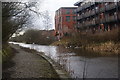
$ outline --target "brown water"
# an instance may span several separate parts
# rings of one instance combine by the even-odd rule
[[[63,68],[64,69],[70,74],[72,78],[84,78],[82,77],[87,78],[118,78],[118,57],[116,56],[111,55],[110,53],[104,53],[104,56],[103,53],[96,53],[92,51],[88,51],[83,49],[77,48],[73,49],[61,47],[55,46],[45,46],[41,45],[31,44],[18,43],[12,42],[14,44],[18,44],[23,47],[28,47],[26,48],[34,49],[40,52],[44,52],[45,54],[46,55],[52,58],[54,61],[59,63]]]

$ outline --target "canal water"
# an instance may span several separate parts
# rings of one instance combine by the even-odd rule
[[[52,59],[56,62],[60,64],[63,68],[64,69],[70,74],[72,78],[84,78],[82,77],[87,78],[118,78],[118,57],[113,55],[109,53],[96,53],[92,51],[89,51],[78,48],[77,47],[73,49],[61,47],[59,46],[47,46],[43,45],[29,44],[13,42],[8,42],[14,44],[18,44],[20,46],[36,50],[39,52],[44,52],[46,56],[50,57]]]

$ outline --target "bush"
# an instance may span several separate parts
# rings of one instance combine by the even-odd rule
[[[23,42],[32,44],[32,43],[44,45],[48,45],[54,42],[55,40],[55,36],[53,35],[53,31],[52,30],[48,31],[44,30],[39,30],[29,29],[31,30],[27,30],[23,35],[17,37],[11,38],[11,41],[19,42]]]
[[[105,42],[109,41],[118,42],[120,41],[119,38],[119,33],[120,27],[119,29],[115,29],[107,32],[103,32],[94,34],[86,34],[86,38],[90,44],[90,42],[93,42],[100,43],[101,42]]]

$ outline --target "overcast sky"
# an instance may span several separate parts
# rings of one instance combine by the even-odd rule
[[[42,3],[42,5],[41,3],[39,9],[42,11],[48,10],[52,19],[52,28],[53,30],[55,26],[54,25],[54,21],[55,11],[61,7],[74,7],[74,3],[75,3],[80,0],[44,0]],[[37,19],[34,24],[36,28],[40,29],[44,29],[43,25],[40,24],[40,19]]]
[[[22,2],[20,1],[25,2],[29,1],[36,2],[36,1],[40,4],[38,4],[38,10],[39,8],[38,12],[40,9],[40,12],[48,10],[52,20],[51,23],[52,25],[48,28],[50,29],[54,29],[55,28],[54,24],[55,26],[54,21],[55,11],[59,9],[61,7],[75,7],[74,4],[75,3],[80,0],[1,0],[0,1],[5,2]],[[27,26],[32,27],[38,29],[45,29],[44,25],[42,23],[41,17],[40,19],[37,15],[32,15],[35,17],[30,20],[32,20],[32,24],[34,25],[29,25]]]

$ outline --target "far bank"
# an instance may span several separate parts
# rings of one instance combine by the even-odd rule
[[[83,48],[89,50],[91,50],[99,52],[99,51],[102,52],[111,52],[115,54],[116,54],[120,53],[120,31],[119,33],[120,29],[114,29],[114,30],[106,32],[95,33],[95,34],[84,32],[77,32],[74,34],[70,36],[64,36],[63,39],[62,37],[60,41],[57,41],[51,44],[52,45],[63,46],[67,48]]]

